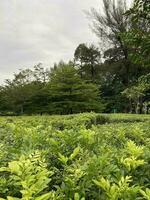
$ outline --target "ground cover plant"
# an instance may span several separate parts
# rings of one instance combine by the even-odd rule
[[[90,200],[119,200],[150,199],[150,131],[150,115],[110,114],[104,114],[87,113],[81,114],[62,116],[40,116],[0,117],[0,200]]]

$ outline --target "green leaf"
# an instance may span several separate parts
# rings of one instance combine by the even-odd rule
[[[143,195],[144,199],[150,200],[150,189],[148,188],[146,188],[146,191],[140,190],[140,193]]]
[[[58,153],[59,157],[59,160],[65,165],[66,165],[68,161],[68,157],[66,157],[60,153]]]
[[[110,189],[110,182],[102,177],[100,180],[101,181],[93,180],[93,181],[98,187],[102,188],[107,191],[108,190]]]
[[[21,198],[17,198],[8,196],[7,199],[8,200],[19,200]]]
[[[9,163],[9,169],[10,169],[12,173],[17,173],[21,170],[20,169],[19,165],[17,161],[13,161]]]
[[[75,148],[72,154],[70,155],[69,159],[72,160],[78,155],[80,151],[80,147],[76,147],[78,148]]]
[[[75,193],[74,196],[74,200],[80,200],[80,197],[78,193]]]
[[[46,194],[39,196],[41,197],[36,197],[35,200],[50,200],[50,199],[52,195],[51,191],[50,193],[46,193]]]

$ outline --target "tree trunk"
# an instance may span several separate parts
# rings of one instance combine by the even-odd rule
[[[143,99],[144,98],[140,97],[140,103],[139,108],[140,106],[139,110],[139,114],[142,114],[143,110]]]
[[[20,109],[21,114],[22,116],[24,112],[24,108],[22,104],[21,107],[21,111]]]
[[[130,113],[133,113],[132,103],[132,99],[130,97]]]
[[[71,106],[70,110],[70,114],[73,114],[73,110]]]

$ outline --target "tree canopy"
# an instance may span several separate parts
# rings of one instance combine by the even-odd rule
[[[150,76],[150,5],[148,0],[134,0],[132,7],[128,8],[125,0],[103,0],[103,12],[93,8],[88,12],[92,25],[92,30],[99,40],[99,44],[95,44],[81,43],[76,46],[74,53],[74,57],[68,63],[60,62],[48,68],[46,68],[40,63],[30,69],[21,70],[14,74],[13,80],[6,80],[4,84],[0,86],[0,114],[12,114],[16,115],[21,114],[68,114],[91,111],[100,112],[120,112],[143,113],[150,113],[150,83],[149,85]]]

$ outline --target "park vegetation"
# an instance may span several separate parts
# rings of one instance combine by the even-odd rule
[[[141,200],[150,200],[150,175],[149,171],[150,167],[150,115],[112,114],[103,114],[85,113],[83,114],[48,116],[38,116],[0,117],[0,131],[1,129],[0,139],[0,200],[91,200]]]
[[[62,61],[47,69],[40,63],[30,69],[26,68],[15,73],[13,80],[6,80],[4,85],[0,85],[0,114],[6,116],[0,116],[0,200],[150,200],[150,96],[150,42],[149,38],[150,18],[150,5],[148,0],[135,0],[131,8],[127,9],[124,1],[103,0],[104,6],[103,14],[93,8],[87,14],[91,19],[93,30],[100,39],[101,47],[99,48],[92,44],[79,44],[75,50],[73,59],[67,63]],[[118,114],[113,112],[127,112]]]
[[[0,86],[0,115],[45,114],[68,114],[92,111],[110,113],[112,112],[149,113],[150,107],[150,36],[149,32],[150,22],[150,5],[147,0],[135,0],[131,8],[127,8],[125,0],[103,0],[103,14],[94,8],[85,14],[90,15],[92,29],[99,39],[100,43],[99,48],[92,44],[79,44],[75,50],[73,59],[67,63],[61,61],[48,68],[46,68],[40,63],[35,66],[31,69],[26,68],[14,74],[13,80],[6,80],[4,85]]]

